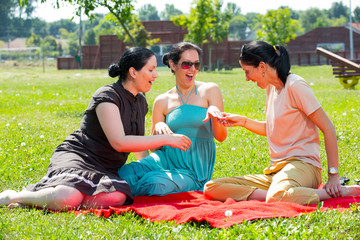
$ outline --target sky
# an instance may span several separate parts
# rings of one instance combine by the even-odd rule
[[[267,10],[276,9],[281,6],[287,6],[294,10],[305,10],[314,7],[321,9],[329,9],[334,2],[342,2],[345,6],[349,7],[351,1],[351,8],[352,10],[360,6],[360,0],[223,0],[225,6],[229,2],[236,3],[241,9],[241,13],[245,14],[249,12],[256,12],[261,14],[265,14]],[[74,12],[74,8],[67,4],[61,4],[61,9],[55,9],[54,7],[55,0],[47,0],[47,3],[39,3],[36,11],[33,15],[34,17],[38,17],[48,22],[56,21],[63,18],[68,19],[74,17],[75,22],[79,22],[79,17],[76,16]],[[152,4],[157,8],[159,13],[165,9],[165,3],[174,4],[175,8],[179,9],[185,13],[189,13],[193,0],[135,0],[134,7],[137,9],[146,4]],[[99,9],[95,12],[103,13],[107,13],[106,9]],[[86,17],[82,18],[86,20]]]

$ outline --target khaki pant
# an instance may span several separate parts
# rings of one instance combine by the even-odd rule
[[[235,177],[222,178],[209,181],[204,188],[204,194],[208,197],[215,200],[225,201],[228,198],[232,198],[237,201],[246,200],[257,189],[267,190],[266,202],[283,201],[299,203],[303,205],[310,204],[317,204],[320,200],[316,190],[321,183],[321,170],[318,168],[312,165],[296,159],[291,159],[266,168],[263,175],[250,175]]]

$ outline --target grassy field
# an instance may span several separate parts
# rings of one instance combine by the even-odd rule
[[[54,66],[47,66],[44,73],[42,66],[16,66],[0,62],[0,191],[7,189],[21,190],[24,186],[38,181],[46,172],[50,157],[54,149],[66,136],[79,127],[82,115],[95,89],[114,81],[107,75],[107,70],[56,70]],[[0,209],[0,239],[360,239],[360,206],[353,205],[345,214],[334,211],[312,213],[295,218],[286,219],[282,218],[245,222],[226,229],[213,229],[207,222],[182,224],[180,229],[174,222],[150,222],[132,213],[113,216],[107,219],[90,215],[77,216],[65,213],[48,213],[42,210],[9,210],[4,207]],[[354,90],[344,90],[340,84],[332,75],[331,66],[317,66],[313,67],[293,67],[292,71],[304,77],[312,87],[315,94],[336,127],[339,147],[341,175],[350,178],[353,185],[355,178],[360,178],[360,97],[359,86]],[[228,129],[228,139],[222,143],[217,142],[217,160],[215,165],[214,178],[252,173],[260,173],[268,165],[269,156],[266,138],[239,128]],[[196,80],[216,82],[222,91],[226,111],[245,115],[264,121],[265,92],[252,83],[244,81],[244,75],[241,69],[234,70],[209,73],[199,73]],[[159,77],[155,82],[150,92],[146,94],[150,110],[147,116],[147,135],[149,132],[153,100],[159,94],[174,86],[174,78],[167,68],[158,68]],[[327,169],[323,141],[321,153],[324,169]],[[323,182],[327,181],[327,173],[323,170]],[[135,156],[131,155],[129,161],[135,160]]]

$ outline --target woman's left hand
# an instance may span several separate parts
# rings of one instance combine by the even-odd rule
[[[341,187],[339,177],[340,179],[339,175],[330,175],[329,173],[329,178],[327,183],[325,185],[324,189],[326,190],[327,194],[331,196],[332,198],[336,197],[340,197],[342,196],[341,191]]]
[[[212,117],[217,119],[222,118],[222,114],[220,110],[219,111],[218,107],[211,105],[213,106],[209,106],[207,110],[206,117],[203,121],[203,122],[207,122],[211,117],[212,119]]]

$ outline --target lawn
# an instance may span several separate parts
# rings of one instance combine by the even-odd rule
[[[107,76],[107,70],[65,70],[59,71],[52,65],[46,66],[44,72],[41,66],[25,66],[0,63],[0,191],[7,189],[21,190],[24,186],[38,181],[46,172],[52,152],[55,148],[66,136],[79,127],[82,115],[92,95],[97,88],[115,81]],[[348,211],[341,213],[330,211],[323,213],[318,211],[295,218],[286,219],[282,218],[245,222],[226,229],[215,229],[205,222],[193,222],[179,226],[172,222],[150,222],[133,213],[114,215],[107,219],[89,214],[76,216],[70,213],[49,213],[45,211],[33,209],[29,210],[23,209],[9,210],[4,207],[0,209],[0,239],[189,239],[360,239],[360,206],[353,205]],[[355,178],[360,178],[360,98],[359,85],[353,90],[344,90],[338,81],[332,75],[332,70],[330,66],[294,67],[291,71],[304,77],[311,86],[318,99],[334,124],[337,132],[340,158],[340,175],[350,178],[353,185]],[[222,143],[216,142],[217,150],[217,160],[215,165],[214,178],[252,173],[260,173],[269,163],[269,154],[265,137],[258,136],[241,128],[230,128],[228,132],[228,138]],[[216,82],[222,91],[226,111],[246,115],[254,119],[264,120],[265,92],[251,82],[246,82],[242,70],[238,68],[233,70],[208,73],[200,72],[196,80]],[[174,86],[175,80],[168,68],[162,67],[158,69],[159,76],[150,92],[146,94],[149,106],[146,124],[146,134],[149,134],[152,108],[152,104],[156,96]],[[321,153],[324,169],[327,169],[323,140]],[[327,173],[323,170],[323,182],[327,181]],[[136,160],[131,153],[129,161]]]

